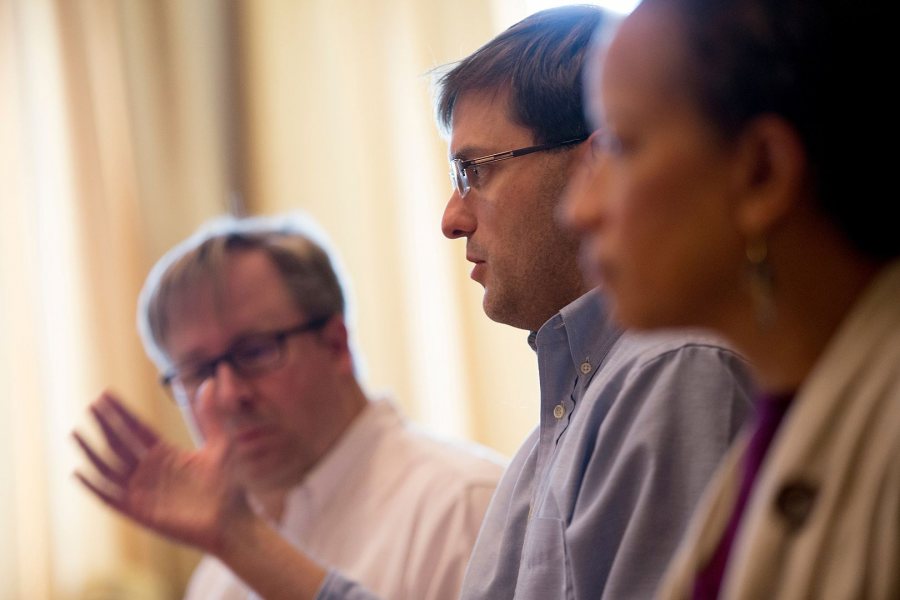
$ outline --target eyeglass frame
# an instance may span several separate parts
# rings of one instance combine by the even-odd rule
[[[210,359],[199,361],[193,371],[210,373],[200,381],[202,382],[214,376],[220,363],[225,362],[239,374],[243,377],[258,375],[274,369],[283,364],[286,355],[285,344],[290,337],[301,334],[321,330],[331,319],[333,315],[328,315],[309,320],[291,327],[273,331],[255,333],[245,336],[233,344],[224,352]],[[234,356],[236,350],[250,339],[263,339],[267,342],[274,342],[279,356],[269,365],[255,369],[247,369],[241,366]],[[179,366],[174,366],[158,378],[161,384],[177,402],[182,403],[181,394],[176,391],[174,382],[179,376]],[[191,396],[183,399],[189,403],[194,400]],[[187,367],[191,363],[182,363],[181,369]]]
[[[451,168],[449,175],[454,188],[459,194],[461,198],[465,197],[471,189],[466,171],[469,167],[488,164],[566,146],[580,143],[588,139],[589,134],[563,141],[541,144],[492,154],[470,159],[455,158],[450,161]]]

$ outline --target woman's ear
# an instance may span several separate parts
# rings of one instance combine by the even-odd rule
[[[737,183],[742,191],[737,209],[737,221],[747,239],[763,237],[793,210],[808,192],[808,159],[805,148],[795,128],[782,118],[774,115],[763,115],[751,121],[737,139],[738,162]]]

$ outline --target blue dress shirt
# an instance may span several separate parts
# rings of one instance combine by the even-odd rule
[[[495,493],[470,561],[461,596],[467,600],[628,599],[651,599],[702,492],[719,461],[749,413],[753,389],[745,361],[713,338],[681,333],[623,333],[608,321],[600,294],[592,291],[563,309],[530,338],[538,357],[541,391],[541,422],[513,459]]]
[[[464,600],[651,599],[702,492],[719,461],[749,413],[753,390],[746,362],[716,339],[691,333],[624,333],[609,322],[599,293],[593,290],[567,306],[528,338],[538,356],[541,394],[540,424],[516,454],[496,490],[471,557],[461,595]],[[371,598],[368,593],[331,571],[318,597],[323,600]]]

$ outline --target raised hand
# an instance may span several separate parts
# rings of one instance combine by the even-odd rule
[[[98,473],[93,479],[78,471],[75,476],[104,503],[143,526],[216,556],[266,600],[308,600],[315,596],[326,575],[326,570],[293,546],[250,509],[244,491],[228,476],[229,445],[224,433],[210,416],[215,383],[211,380],[201,389],[197,415],[206,442],[197,450],[180,449],[163,440],[110,393],[103,393],[91,406],[91,412],[105,437],[106,446],[97,450],[76,431],[72,435]]]
[[[220,549],[224,537],[235,523],[253,518],[243,491],[228,477],[228,444],[222,432],[207,417],[205,425],[206,443],[198,450],[185,450],[166,442],[151,428],[142,422],[113,395],[106,391],[89,408],[105,438],[106,448],[95,448],[77,431],[72,435],[98,473],[94,478],[77,471],[75,476],[105,504],[140,524],[166,536],[214,554]],[[213,383],[209,382],[199,402],[208,404]]]

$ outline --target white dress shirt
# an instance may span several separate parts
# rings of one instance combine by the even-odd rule
[[[370,403],[328,453],[300,484],[288,492],[279,529],[285,537],[324,566],[335,568],[389,600],[449,600],[458,598],[464,572],[484,515],[504,466],[496,454],[478,446],[439,440],[408,424],[390,401],[377,400]],[[246,600],[251,591],[219,561],[208,556],[201,561],[189,584],[185,600]]]

